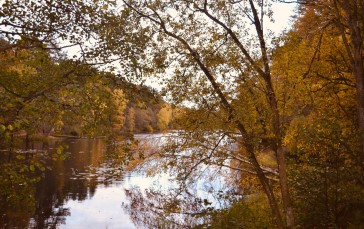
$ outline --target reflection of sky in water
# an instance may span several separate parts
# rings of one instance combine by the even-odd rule
[[[167,192],[169,188],[174,186],[173,178],[169,175],[164,173],[151,177],[146,177],[142,175],[135,174],[124,177],[124,180],[115,184],[106,186],[102,185],[98,185],[95,194],[90,198],[83,201],[74,200],[70,200],[62,207],[70,209],[70,216],[66,217],[65,224],[60,225],[60,228],[136,228],[130,218],[128,213],[124,210],[124,205],[130,204],[125,194],[125,190],[129,190],[133,188],[139,188],[142,192],[146,189],[155,188],[162,192]],[[219,205],[214,201],[214,197],[208,192],[209,188],[205,186],[211,186],[214,188],[223,188],[219,185],[224,182],[220,180],[219,182],[210,183],[203,179],[201,179],[197,184],[195,188],[196,193],[199,197],[203,197],[214,203],[215,208]]]
[[[69,199],[62,208],[69,209],[70,215],[65,217],[65,224],[61,224],[59,228],[123,228],[127,229],[132,228],[136,228],[132,221],[131,221],[128,213],[124,210],[124,205],[129,203],[124,191],[133,188],[139,188],[141,191],[152,187],[158,187],[159,190],[167,191],[170,186],[171,188],[170,176],[166,174],[161,174],[151,177],[146,177],[145,174],[138,174],[134,173],[132,174],[125,174],[122,181],[118,181],[113,184],[106,186],[102,184],[97,185],[95,194],[82,201]],[[79,175],[86,175],[78,173],[80,174],[75,174],[76,178]],[[106,168],[102,168],[99,170],[107,170]]]
[[[70,157],[63,161],[48,162],[53,170],[46,170],[44,176],[38,184],[33,198],[36,203],[32,215],[21,215],[11,209],[1,209],[6,213],[0,221],[0,229],[7,225],[11,228],[31,228],[91,228],[132,228],[149,226],[142,223],[146,220],[155,222],[149,205],[151,202],[155,206],[163,206],[166,198],[170,197],[171,189],[177,188],[177,182],[172,171],[168,174],[161,172],[149,177],[144,169],[138,170],[131,173],[123,172],[118,168],[113,167],[104,157],[105,149],[105,143],[101,140],[78,139],[70,141],[68,151],[71,152]],[[199,176],[195,183],[188,187],[190,193],[197,197],[209,200],[214,208],[219,208],[219,202],[214,199],[215,195],[210,190],[216,191],[226,189],[224,179],[215,174],[214,178],[221,178],[211,182],[208,173]],[[143,135],[137,136],[143,146],[143,140],[158,148],[164,141],[165,135]],[[196,201],[185,194],[181,194],[178,198],[184,205],[181,209],[190,212],[194,210],[189,206]],[[145,169],[158,170],[158,164],[150,160]],[[181,221],[186,221],[182,214],[174,214],[174,218]],[[135,206],[132,201],[138,201],[138,197],[147,201],[144,206],[140,201]],[[158,191],[161,195],[150,196],[152,190]],[[207,169],[202,165],[201,170]]]
[[[225,204],[217,200],[217,194],[220,191],[225,193],[231,191],[232,185],[231,187],[227,181],[226,183],[226,178],[230,176],[230,170],[227,168],[220,168],[217,166],[207,166],[202,164],[195,168],[199,171],[194,178],[192,183],[188,182],[188,192],[194,194],[194,197],[208,200],[211,204],[211,206],[217,209],[226,207]],[[171,175],[177,172],[173,170],[168,174],[163,172],[155,174],[153,177],[138,176],[132,178],[132,183],[139,187],[142,190],[148,189],[152,188],[162,193],[166,193],[171,189],[178,187],[175,176]],[[136,135],[137,139],[140,140],[140,144],[143,144],[143,141],[147,141],[152,148],[159,148],[167,142],[165,141],[171,137],[175,140],[179,141],[180,139],[175,139],[173,132],[168,134],[144,134]],[[147,160],[140,170],[146,170],[160,166],[157,161],[151,160]],[[185,155],[193,153],[193,151],[178,152],[181,154],[179,155],[186,154]],[[235,145],[222,140],[222,144],[228,144],[234,147]]]
[[[124,210],[122,205],[124,200],[126,199],[124,190],[121,185],[116,185],[114,186],[103,187],[101,186],[97,187],[96,193],[91,199],[87,199],[82,202],[71,200],[66,203],[64,207],[70,209],[70,217],[66,217],[66,224],[60,225],[60,228],[118,228],[122,229],[123,228],[127,229],[135,227],[128,215]]]
[[[68,200],[63,207],[70,209],[70,215],[66,217],[65,224],[61,224],[60,228],[114,228],[127,229],[132,228],[136,228],[124,208],[124,204],[128,204],[127,198],[125,195],[125,189],[128,190],[134,187],[140,188],[141,191],[151,187],[158,187],[162,190],[166,191],[171,184],[169,180],[171,177],[166,174],[160,174],[153,177],[146,177],[141,175],[133,174],[134,175],[125,176],[123,181],[120,183],[106,186],[102,185],[98,185],[95,193],[92,197],[82,201],[76,200]]]

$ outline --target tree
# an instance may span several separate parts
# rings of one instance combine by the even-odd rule
[[[131,107],[131,109],[130,107],[126,113],[127,114],[126,118],[125,127],[127,131],[134,132],[135,128],[135,111],[133,107]]]
[[[289,122],[283,144],[288,148],[290,163],[290,181],[293,200],[295,208],[297,225],[309,228],[314,227],[361,227],[363,220],[360,216],[363,203],[363,196],[362,187],[363,183],[360,158],[360,138],[356,105],[356,92],[355,79],[352,73],[351,63],[341,36],[334,25],[321,24],[322,15],[318,15],[313,9],[305,12],[296,21],[293,29],[285,35],[283,45],[275,49],[272,68],[273,75],[279,83],[277,89],[280,93],[286,95],[280,100],[281,106],[285,108],[282,118],[285,122]]]
[[[317,33],[325,32],[327,28],[335,29],[336,34],[341,37],[341,41],[345,48],[347,59],[349,61],[352,74],[355,78],[358,124],[360,129],[361,143],[361,149],[360,160],[363,165],[364,161],[364,79],[364,73],[363,66],[364,66],[362,49],[363,45],[363,30],[364,26],[363,19],[364,3],[362,0],[356,1],[328,0],[322,0],[324,1],[307,2],[303,0],[304,4],[302,7],[303,17],[313,16],[317,20],[315,23],[311,23],[311,29]]]
[[[60,2],[48,1],[15,1],[7,0],[1,2],[0,15],[1,54],[16,53],[29,53],[28,58],[23,55],[20,59],[15,55],[15,60],[32,72],[26,73],[23,69],[22,73],[6,68],[2,68],[8,72],[1,75],[5,78],[8,73],[20,75],[16,79],[23,80],[27,87],[22,87],[23,83],[15,85],[3,77],[2,88],[5,92],[5,97],[16,100],[17,108],[11,107],[14,101],[4,101],[5,108],[14,111],[21,109],[23,113],[29,116],[21,118],[16,115],[12,117],[21,120],[31,120],[33,128],[42,112],[43,119],[51,119],[38,122],[39,126],[45,123],[56,123],[55,128],[60,130],[65,127],[64,121],[75,122],[89,133],[98,134],[94,131],[98,124],[106,123],[105,112],[111,112],[112,103],[116,103],[117,98],[111,96],[116,90],[115,86],[110,86],[115,79],[115,75],[111,76],[100,72],[96,74],[96,68],[86,65],[96,60],[89,60],[87,55],[89,42],[95,34],[96,26],[100,24],[107,13],[115,4],[110,1],[64,1]],[[62,48],[77,46],[81,54],[77,60],[72,61],[65,58],[65,54],[61,52]],[[76,96],[86,102],[79,104],[75,101],[71,101],[69,94]],[[80,114],[89,111],[89,115],[83,117],[71,118],[76,113]],[[60,112],[52,115],[50,109],[51,105]],[[30,57],[36,52],[38,56],[33,59]],[[53,89],[58,89],[54,94],[50,94]],[[85,74],[91,74],[87,81]],[[78,86],[82,86],[82,90],[77,90]],[[45,109],[36,110],[38,106]],[[16,122],[18,130],[20,124]],[[104,85],[109,88],[100,88]],[[3,122],[12,122],[10,119]],[[12,94],[9,98],[6,94]],[[110,101],[106,100],[109,95]],[[13,123],[10,128],[14,129]],[[26,126],[22,124],[22,129]],[[38,130],[34,128],[33,132]]]
[[[56,131],[69,133],[74,130],[65,128],[70,124],[81,128],[79,134],[83,133],[94,136],[107,133],[106,127],[112,126],[110,116],[123,106],[119,103],[123,100],[123,95],[118,87],[111,85],[111,78],[116,76],[105,72],[101,72],[90,66],[77,62],[61,58],[53,57],[45,50],[41,48],[24,49],[14,48],[14,49],[1,52],[2,66],[0,73],[0,96],[2,101],[1,106],[0,124],[3,130],[2,137],[6,137],[9,133],[15,133],[21,130],[25,130],[27,134],[31,135],[35,133],[39,133],[50,134],[44,131],[44,126],[49,126]]]
[[[2,2],[0,10],[0,34],[2,38],[6,38],[10,42],[7,46],[3,46],[1,51],[10,49],[16,46],[24,49],[27,48],[37,47],[45,49],[56,49],[75,46],[79,46],[83,52],[83,58],[87,58],[86,53],[87,46],[85,41],[89,41],[95,35],[94,31],[99,23],[102,23],[102,20],[107,13],[114,5],[112,1],[85,1],[81,0],[63,1],[34,0],[28,1],[22,0],[18,1],[6,0]],[[15,42],[21,38],[24,42]]]
[[[138,54],[142,59],[136,59],[140,70],[147,74],[154,72],[163,74],[168,67],[174,72],[167,84],[170,93],[175,102],[189,101],[193,102],[197,108],[206,114],[216,115],[220,125],[225,124],[222,135],[229,136],[242,145],[249,158],[249,162],[253,169],[252,173],[257,175],[268,198],[277,226],[282,229],[284,224],[281,218],[277,200],[271,184],[256,157],[257,150],[263,146],[259,142],[267,142],[270,148],[276,153],[278,165],[281,194],[284,205],[287,226],[292,228],[294,224],[293,213],[287,182],[285,158],[282,146],[282,139],[283,135],[276,93],[273,85],[270,67],[270,50],[266,43],[267,39],[263,27],[263,18],[271,13],[269,7],[270,2],[258,2],[192,1],[164,2],[155,1],[124,1],[124,7],[120,15],[124,27],[133,27],[149,39],[141,41],[147,48],[145,53]],[[116,41],[125,37],[125,33],[119,34],[113,33],[112,37],[106,36],[114,55],[124,55],[117,46],[112,46]],[[251,126],[251,120],[260,120],[260,130],[267,133],[257,133]],[[255,111],[256,117],[245,111],[243,104],[249,104]],[[229,133],[235,130],[239,132],[240,138],[236,138]],[[249,23],[252,24],[255,34],[249,33]],[[239,154],[234,157],[239,158]],[[249,96],[246,100],[245,95]]]
[[[360,179],[355,158],[359,158],[362,167],[364,158],[364,93],[362,40],[363,32],[363,2],[334,0],[301,1],[300,15],[293,30],[280,40],[274,40],[269,30],[264,29],[265,21],[271,19],[270,5],[276,1],[230,1],[208,0],[190,1],[124,0],[120,5],[121,12],[108,11],[112,5],[109,1],[92,1],[39,2],[5,1],[0,13],[2,26],[11,26],[0,31],[11,41],[19,34],[24,40],[4,44],[1,49],[10,51],[15,47],[57,48],[59,39],[69,39],[72,44],[82,44],[82,38],[95,38],[95,47],[82,50],[84,62],[63,60],[53,64],[51,58],[54,53],[38,52],[21,49],[26,61],[15,58],[16,65],[5,59],[1,76],[4,80],[0,91],[6,104],[1,109],[5,115],[0,119],[6,132],[13,128],[12,115],[20,109],[22,115],[20,120],[31,120],[44,114],[49,114],[49,109],[38,112],[34,109],[41,104],[57,104],[59,111],[56,116],[46,116],[48,122],[64,124],[63,116],[71,117],[69,122],[77,120],[89,133],[97,134],[96,127],[108,121],[101,114],[113,114],[116,105],[111,103],[113,87],[108,84],[123,81],[86,65],[84,61],[93,58],[105,61],[110,56],[121,59],[120,65],[126,76],[143,77],[156,76],[164,80],[165,93],[176,106],[188,105],[190,109],[182,109],[179,121],[184,130],[177,133],[181,140],[167,145],[161,153],[163,165],[158,168],[178,168],[177,178],[183,188],[188,182],[202,173],[199,169],[205,166],[226,167],[238,174],[240,185],[249,174],[257,177],[267,198],[277,228],[294,227],[293,207],[288,186],[287,171],[291,171],[291,178],[296,207],[300,212],[299,222],[306,222],[311,216],[307,212],[331,212],[324,224],[315,218],[319,225],[327,226],[332,224],[331,211],[335,213],[335,220],[340,220],[338,208],[347,206],[334,199],[338,197],[352,201],[338,191],[348,185],[347,193],[360,196],[356,190]],[[157,128],[156,110],[160,111],[159,118],[160,129],[166,125],[167,114],[157,105],[144,108],[128,105],[129,113],[126,120],[129,130],[145,131]],[[309,196],[302,194],[297,177],[302,178],[305,184],[317,183],[322,184],[312,199],[327,206],[310,211],[312,204],[307,200]],[[29,56],[45,53],[45,63],[28,64]],[[40,81],[31,85],[36,92],[22,83],[30,79],[45,79],[44,84]],[[290,167],[298,171],[297,175],[286,167],[286,149],[289,154]],[[48,91],[60,84],[64,86],[54,94]],[[285,220],[281,217],[280,200],[282,200]],[[355,110],[352,95],[355,90],[357,96]],[[55,79],[45,77],[56,71]],[[310,169],[312,173],[301,170],[300,166]],[[39,93],[45,85],[45,96]],[[33,15],[44,20],[34,20]],[[336,224],[345,227],[346,222]],[[278,185],[280,195],[275,191]],[[232,149],[236,143],[238,150]],[[309,190],[315,188],[307,184]]]
[[[158,121],[157,120],[157,125],[160,131],[164,131],[167,130],[172,118],[172,112],[171,108],[167,105],[164,105],[159,111],[157,115]]]

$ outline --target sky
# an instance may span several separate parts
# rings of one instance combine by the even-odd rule
[[[274,35],[278,35],[284,31],[290,29],[293,24],[293,21],[292,16],[295,15],[295,11],[297,6],[297,4],[289,3],[283,3],[277,2],[272,4],[272,6],[274,22],[269,22],[271,21],[267,20],[264,22],[264,28],[270,30],[276,34]],[[159,91],[160,85],[161,84],[154,79],[148,78],[145,82],[146,85],[155,88]],[[251,32],[255,33],[255,30]],[[254,29],[253,26],[252,29]]]
[[[276,2],[272,4],[272,6],[274,22],[269,22],[271,21],[267,20],[264,22],[264,28],[269,30],[275,33],[275,35],[279,35],[282,31],[287,30],[292,26],[293,21],[292,17],[295,13],[296,4],[293,4]],[[147,85],[157,89],[158,90],[161,88],[160,83],[155,80],[156,79],[147,78],[143,84]],[[70,57],[75,56],[73,55],[79,56],[79,48],[75,47],[67,49],[66,50],[67,52]],[[267,31],[264,32],[267,34]],[[255,33],[255,31],[251,32]]]
[[[275,19],[275,23],[269,23],[268,25],[270,29],[277,33],[279,33],[285,29],[291,28],[289,27],[292,26],[292,20],[291,15],[292,17],[295,13],[296,4],[280,3],[275,3],[272,7],[274,12],[273,17]]]

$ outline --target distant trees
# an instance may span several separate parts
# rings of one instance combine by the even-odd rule
[[[133,107],[131,107],[127,110],[126,115],[124,125],[125,130],[129,132],[134,132],[135,130],[135,111]]]
[[[75,132],[80,135],[82,134],[95,136],[106,133],[105,127],[111,125],[110,118],[116,112],[121,112],[123,95],[117,90],[121,90],[111,84],[109,73],[101,72],[92,67],[73,61],[52,55],[46,50],[39,48],[12,48],[0,53],[1,62],[0,79],[0,90],[1,106],[0,123],[2,139],[9,139],[12,134],[24,129],[28,135],[38,133],[49,134],[50,131],[69,134]],[[10,44],[3,41],[3,45]]]
[[[157,125],[159,130],[162,131],[168,130],[172,120],[172,112],[173,112],[171,107],[166,104],[160,109],[157,115],[158,121],[157,120]]]
[[[0,87],[1,109],[0,120],[0,135],[2,140],[11,138],[12,134],[24,129],[29,134],[43,132],[47,134],[52,130],[64,133],[99,135],[103,133],[102,126],[117,116],[111,107],[118,103],[116,87],[111,85],[110,77],[90,66],[85,44],[96,33],[92,33],[113,4],[108,1],[63,1],[59,2],[47,1],[16,1],[6,0],[1,2],[0,11],[0,54],[1,58]],[[61,48],[77,46],[80,50],[80,54],[76,59],[70,60],[61,52]]]
[[[155,103],[143,102],[145,103],[139,105],[138,107],[138,103],[130,102],[128,104],[125,111],[125,118],[124,125],[121,129],[124,131],[136,133],[146,133],[161,132],[166,131],[172,129],[172,108],[167,104],[165,104],[161,101]]]
[[[15,97],[30,97],[26,101],[46,101],[43,119],[35,128],[35,120],[31,118],[25,118],[32,121],[27,131],[28,133],[43,132],[48,133],[52,130],[64,133],[80,134],[85,133],[93,135],[104,134],[107,130],[96,131],[102,129],[100,124],[113,123],[114,130],[118,131],[124,129],[124,121],[135,132],[148,132],[159,131],[157,114],[159,110],[159,105],[146,107],[133,104],[136,120],[126,120],[123,113],[126,105],[126,97],[131,95],[130,88],[135,87],[123,80],[123,76],[118,76],[97,70],[93,66],[95,62],[100,61],[97,65],[110,61],[108,47],[102,47],[110,44],[100,41],[95,47],[86,42],[92,38],[96,40],[106,37],[102,35],[105,29],[109,29],[108,24],[112,18],[111,9],[115,8],[115,3],[111,1],[74,1],[60,2],[38,1],[7,1],[2,2],[0,10],[0,33],[2,58],[7,59],[9,55],[17,56],[20,52],[24,56],[17,60],[18,68],[25,65],[27,69],[36,68],[38,73],[27,74],[23,69],[20,77],[24,84],[34,85],[27,87],[18,95],[11,89],[20,90],[22,84],[16,85],[14,80],[11,85],[4,72],[2,86],[5,94],[8,93]],[[62,53],[63,48],[74,46],[79,50],[79,54],[71,60]],[[1,129],[4,133],[8,133],[8,126],[13,132],[14,126],[11,120],[3,120]],[[8,97],[4,95],[4,113],[13,111],[6,111],[6,106],[12,106]],[[125,57],[125,64],[129,70],[137,67]],[[118,44],[124,48],[131,47],[125,43]],[[61,111],[58,116],[49,112]],[[48,98],[53,89],[55,96]],[[44,57],[36,57],[31,53],[36,53]],[[33,109],[28,112],[42,113]],[[15,123],[17,131],[21,124]],[[127,55],[131,58],[137,53]],[[48,115],[51,120],[45,120]],[[4,60],[4,67],[8,60]],[[29,93],[34,95],[21,95]],[[24,57],[27,52],[29,57]],[[154,96],[150,97],[145,100],[149,100]],[[125,72],[126,76],[131,75]],[[126,91],[127,95],[121,91]],[[21,128],[25,128],[23,123]],[[8,116],[17,117],[9,114]],[[32,132],[29,128],[33,128]]]

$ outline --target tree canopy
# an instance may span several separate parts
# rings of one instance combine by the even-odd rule
[[[261,205],[252,207],[250,198],[231,205],[229,210],[217,210],[212,215],[210,223],[217,226],[226,217],[246,216],[260,217],[255,211],[262,209],[269,222],[260,222],[256,224],[274,224],[277,228],[312,227],[363,227],[363,208],[364,128],[363,13],[364,1],[321,0],[317,1],[298,1],[297,13],[292,28],[278,36],[268,29],[266,21],[275,21],[272,7],[277,1],[244,1],[198,0],[162,1],[158,0],[88,1],[4,1],[0,11],[1,59],[0,80],[0,131],[4,136],[16,129],[30,132],[48,125],[55,129],[69,126],[69,130],[97,135],[102,134],[117,121],[125,132],[141,131],[145,132],[162,131],[178,126],[179,131],[174,133],[174,138],[158,154],[159,169],[176,169],[179,186],[184,187],[203,174],[205,166],[222,170],[228,168],[237,186],[248,194],[264,194],[266,198],[255,198]],[[160,95],[141,86],[146,96],[135,96],[137,86],[130,83],[127,79],[147,79],[158,79],[163,83]],[[74,58],[66,57],[58,50],[67,45],[80,47],[81,56]],[[105,71],[95,66],[106,66],[116,60],[118,73]],[[161,95],[169,102],[164,102]]]

